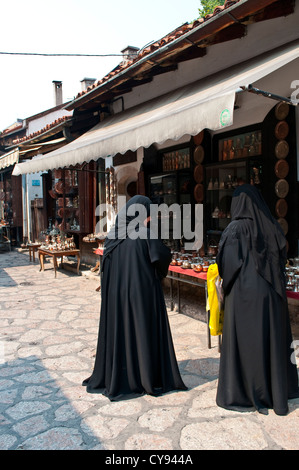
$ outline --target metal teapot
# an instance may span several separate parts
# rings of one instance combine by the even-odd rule
[[[218,245],[212,238],[209,242],[208,251],[208,255],[211,256],[216,256],[218,252]]]

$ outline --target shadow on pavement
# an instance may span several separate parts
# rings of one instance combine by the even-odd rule
[[[45,368],[41,360],[34,355],[29,357],[17,359],[11,362],[0,362],[0,407],[1,425],[0,450],[86,450],[92,448],[103,449],[99,439],[88,426],[76,408],[88,408],[84,387],[79,388],[71,383],[64,383],[63,388],[72,398],[74,405],[68,398],[55,378],[55,374]],[[2,349],[5,353],[6,341],[2,341]],[[89,401],[90,408],[94,406],[94,402]]]

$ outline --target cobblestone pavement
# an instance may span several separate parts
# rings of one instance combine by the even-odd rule
[[[207,349],[206,325],[202,322],[174,311],[168,312],[179,366],[188,391],[171,393],[155,398],[147,395],[131,400],[111,403],[105,396],[87,394],[81,383],[92,371],[98,331],[100,295],[95,289],[99,284],[99,279],[79,276],[68,271],[59,269],[55,280],[52,262],[46,263],[44,272],[40,272],[38,263],[29,262],[28,253],[13,252],[0,254],[0,450],[87,450],[91,449],[120,450],[156,450],[249,449],[281,449],[294,450],[299,448],[299,400],[290,400],[290,413],[283,417],[276,416],[271,409],[267,416],[251,411],[226,411],[216,406],[215,399],[219,361],[217,338],[212,338],[212,349]]]

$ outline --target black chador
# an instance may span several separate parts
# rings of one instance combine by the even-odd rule
[[[261,412],[272,407],[277,415],[285,415],[288,411],[288,399],[299,396],[297,371],[294,356],[285,284],[286,239],[278,223],[272,216],[259,191],[251,185],[243,185],[235,190],[232,200],[231,211],[232,220],[221,237],[217,259],[220,275],[223,279],[225,298],[224,322],[218,388],[216,401],[219,406],[230,409],[236,407],[253,407]]]
[[[132,236],[132,232],[137,229],[133,221],[136,214],[128,216],[128,210],[135,204],[141,205],[145,211],[144,220],[149,215],[151,200],[142,196],[134,196],[118,214],[115,225],[105,241],[103,259],[101,292],[102,296],[99,333],[95,364],[92,376],[83,382],[89,393],[104,393],[111,400],[117,400],[145,394],[156,395],[173,390],[185,390],[179,371],[174,350],[161,283],[161,279],[166,276],[171,258],[170,250],[159,240],[150,238],[150,229],[141,222],[138,236]]]

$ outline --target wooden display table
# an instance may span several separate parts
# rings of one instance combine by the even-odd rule
[[[205,272],[196,273],[193,269],[185,269],[178,266],[174,266],[170,265],[168,270],[169,272],[167,276],[171,281],[171,302],[172,302],[171,306],[173,310],[173,300],[172,281],[174,280],[178,282],[181,282],[201,287],[205,289],[205,293],[207,294],[207,289],[206,285],[207,277],[207,273]],[[178,286],[178,307],[180,312],[180,298],[179,283]],[[188,276],[188,279],[181,278],[181,275]],[[176,276],[173,274],[170,273],[176,273]]]
[[[80,260],[80,249],[60,250],[53,251],[45,249],[40,249],[39,247],[38,251],[39,255],[40,267],[40,271],[44,271],[44,260],[45,256],[48,256],[53,258],[53,263],[54,267],[55,277],[56,279],[57,273],[57,258],[61,258],[61,264],[63,264],[63,257],[66,256],[76,256],[77,258],[77,274],[79,274]]]
[[[29,243],[31,244],[27,244],[28,250],[29,248],[29,252],[30,262],[33,258],[33,262],[35,262],[35,252],[37,252],[39,247],[41,246],[41,243]]]

